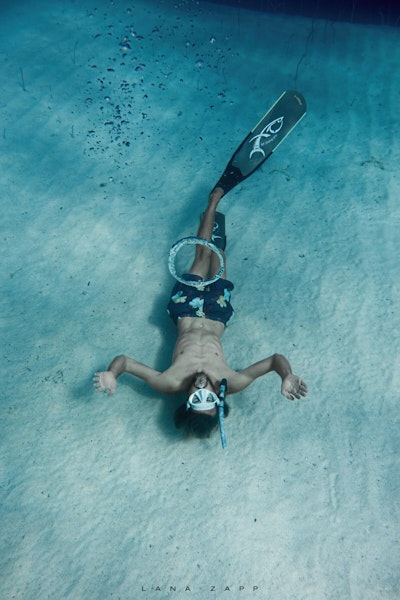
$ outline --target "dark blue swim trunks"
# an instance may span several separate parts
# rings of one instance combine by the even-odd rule
[[[234,310],[230,302],[231,292],[234,288],[233,282],[220,278],[213,283],[204,287],[195,287],[179,282],[176,283],[172,290],[170,300],[167,306],[167,311],[174,322],[176,324],[179,319],[186,317],[209,318],[207,319],[222,322],[226,327],[234,315]],[[183,278],[190,281],[202,281],[201,276],[189,274],[184,274]]]

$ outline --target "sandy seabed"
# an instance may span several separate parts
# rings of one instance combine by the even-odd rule
[[[2,260],[1,322],[2,326],[0,598],[47,599],[259,598],[274,600],[394,600],[400,598],[399,505],[399,299],[400,151],[399,147],[400,29],[265,14],[191,1],[76,1],[2,4],[0,30],[2,75],[0,161]],[[227,221],[229,278],[235,282],[234,304],[237,316],[223,337],[228,364],[238,369],[278,351],[287,355],[310,389],[307,399],[291,404],[279,394],[279,378],[272,374],[230,399],[231,413],[226,422],[228,448],[222,451],[217,435],[206,441],[183,441],[171,418],[182,398],[161,397],[140,381],[124,376],[113,399],[94,393],[90,377],[121,352],[162,370],[168,367],[176,333],[164,309],[173,281],[166,266],[170,245],[182,236],[194,234],[208,194],[236,146],[284,89],[299,89],[308,101],[308,115],[263,167],[221,202]]]

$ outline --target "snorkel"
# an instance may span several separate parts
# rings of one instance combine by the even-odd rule
[[[219,393],[218,395],[219,399],[218,408],[219,423],[220,433],[222,448],[225,449],[227,445],[226,438],[224,427],[224,403],[225,395],[227,391],[227,380],[222,378],[220,385]]]

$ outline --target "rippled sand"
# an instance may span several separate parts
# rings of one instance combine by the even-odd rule
[[[0,46],[3,71],[0,150],[2,213],[2,270],[1,565],[0,596],[5,599],[219,598],[396,600],[399,596],[398,410],[399,394],[399,182],[398,107],[400,45],[398,29],[265,14],[202,3],[134,2],[48,2],[2,7]],[[281,396],[278,376],[270,375],[231,399],[231,413],[226,422],[228,448],[223,452],[217,435],[208,441],[183,442],[171,419],[180,398],[159,397],[141,382],[123,376],[115,398],[95,395],[90,384],[93,371],[105,368],[113,356],[122,352],[162,370],[168,366],[176,333],[164,310],[172,282],[166,265],[172,242],[194,233],[208,194],[237,145],[284,89],[299,89],[308,101],[308,115],[260,171],[234,190],[220,203],[227,220],[229,278],[235,282],[235,320],[223,336],[228,363],[237,370],[276,351],[285,353],[311,390],[307,399],[292,404]]]

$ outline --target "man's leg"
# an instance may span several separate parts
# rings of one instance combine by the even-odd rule
[[[220,266],[218,256],[208,248],[197,244],[195,257],[194,261],[190,269],[189,273],[198,275],[205,279],[212,277],[218,272]],[[223,188],[215,188],[210,195],[207,207],[203,215],[197,234],[198,237],[211,241],[215,219],[215,215],[218,204],[224,194]],[[225,257],[223,252],[221,251],[224,257],[225,263]],[[223,277],[226,277],[224,272]]]

